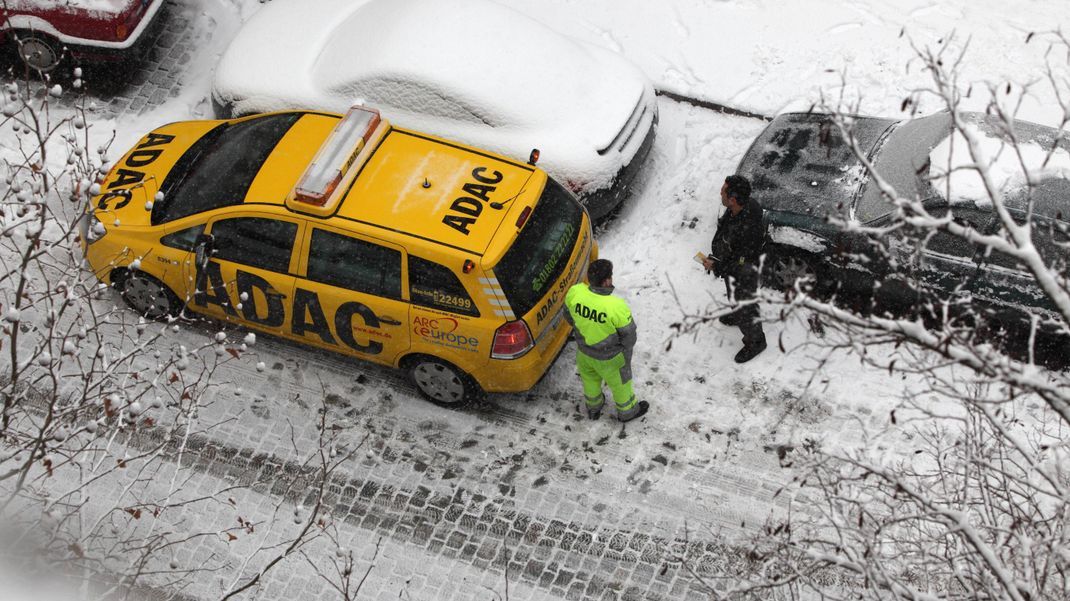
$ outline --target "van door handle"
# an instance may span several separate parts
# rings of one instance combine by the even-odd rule
[[[389,316],[380,316],[379,321],[384,324],[396,326],[401,325],[401,322]]]

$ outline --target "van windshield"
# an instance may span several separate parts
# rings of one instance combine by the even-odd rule
[[[582,226],[583,209],[567,190],[550,178],[525,227],[519,234],[514,244],[493,270],[515,314],[524,315],[534,307],[561,275],[568,263]]]
[[[162,200],[154,204],[151,213],[151,224],[156,225],[206,211],[242,203],[252,182],[275,147],[302,114],[294,112],[269,115],[235,123],[223,123],[211,130],[189,148],[176,163],[161,185]]]

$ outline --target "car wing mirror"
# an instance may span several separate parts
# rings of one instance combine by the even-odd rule
[[[206,268],[210,259],[214,252],[214,236],[210,234],[199,234],[194,244],[195,260],[195,264],[198,271],[202,270]]]

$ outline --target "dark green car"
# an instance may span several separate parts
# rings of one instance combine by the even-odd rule
[[[861,162],[846,144],[829,114],[791,113],[776,117],[751,145],[736,171],[752,180],[753,194],[765,209],[767,233],[764,283],[787,289],[800,277],[810,278],[818,286],[881,293],[883,297],[917,306],[931,300],[959,300],[962,306],[981,309],[991,318],[1022,317],[1033,313],[1061,324],[1048,297],[1037,287],[1034,277],[1012,258],[944,232],[913,231],[905,226],[881,237],[849,232],[829,221],[829,217],[855,220],[865,226],[880,227],[894,223],[894,207],[871,182]],[[854,136],[877,172],[903,196],[921,198],[931,213],[943,215],[950,209],[956,219],[987,235],[1001,232],[1003,226],[986,198],[955,197],[952,203],[929,180],[930,153],[952,133],[951,114],[944,112],[916,119],[893,120],[865,117],[853,118]],[[1034,243],[1047,263],[1065,275],[1070,254],[1070,180],[1055,175],[1032,187]],[[1014,132],[1020,147],[1036,144],[1040,150],[1070,151],[1070,142],[1055,129],[1018,120]],[[1009,140],[994,120],[980,113],[965,113],[968,122],[993,139]],[[1005,192],[1005,203],[1016,218],[1024,221],[1028,189]]]

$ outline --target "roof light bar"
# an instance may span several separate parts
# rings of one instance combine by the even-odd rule
[[[316,154],[294,189],[294,200],[303,203],[319,207],[324,206],[380,123],[381,118],[378,110],[357,105],[350,108],[344,118],[337,124]]]

